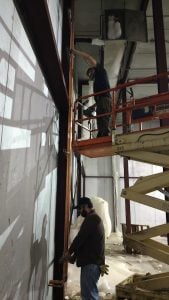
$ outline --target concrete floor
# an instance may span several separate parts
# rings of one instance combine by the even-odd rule
[[[117,284],[118,284],[131,275],[135,273],[144,274],[148,273],[154,274],[161,273],[169,271],[169,266],[154,259],[148,256],[138,255],[130,255],[125,253],[122,242],[122,238],[121,233],[112,233],[110,237],[106,240],[106,262],[109,266],[109,275],[106,275],[100,278],[98,285],[99,290],[100,300],[111,299],[116,299],[115,294],[115,288]],[[66,290],[66,299],[76,300],[80,300],[80,287],[79,283],[80,273],[80,269],[75,266],[76,265],[69,264],[68,273],[68,278]],[[166,243],[166,238],[160,238],[160,242]]]

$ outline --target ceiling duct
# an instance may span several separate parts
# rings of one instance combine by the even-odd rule
[[[136,41],[147,42],[147,30],[146,15],[144,11],[140,11],[125,9],[108,9],[110,10],[105,10],[104,15],[101,16],[101,39],[106,40],[119,40]]]

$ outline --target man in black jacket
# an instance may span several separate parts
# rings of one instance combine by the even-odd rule
[[[105,266],[105,235],[103,223],[100,217],[98,216],[93,208],[93,205],[90,198],[85,197],[81,197],[79,201],[78,207],[81,215],[85,218],[83,222],[77,235],[70,246],[68,252],[64,257],[64,259],[67,258],[71,262],[76,260],[77,267],[81,267],[80,283],[81,287],[81,296],[83,300],[98,300],[99,298],[97,285],[100,275],[108,274],[107,264]]]

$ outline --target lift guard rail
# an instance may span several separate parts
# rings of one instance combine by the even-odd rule
[[[93,136],[92,135],[97,129],[91,127],[91,122],[101,117],[108,115],[112,115],[112,129],[116,129],[118,127],[126,127],[131,129],[131,124],[139,123],[140,125],[144,122],[151,120],[158,119],[162,119],[169,118],[169,92],[166,92],[154,95],[144,97],[139,99],[135,99],[133,93],[131,93],[130,98],[126,100],[125,104],[117,102],[117,94],[123,90],[128,88],[132,88],[138,85],[151,83],[155,83],[159,80],[169,76],[169,72],[165,72],[160,74],[134,80],[128,82],[123,84],[120,84],[114,88],[109,89],[99,92],[80,97],[75,101],[74,106],[73,134],[74,141],[79,139],[77,137],[78,128],[80,127],[89,132],[89,136],[90,140]],[[110,92],[112,95],[112,112],[104,114],[97,115],[93,115],[85,117],[83,115],[83,110],[84,104],[87,105],[85,100],[83,105],[83,100],[87,99],[91,101],[93,96],[101,95],[106,92]],[[125,113],[126,119],[125,124],[117,120],[120,113]],[[148,113],[137,114],[139,111],[144,109]],[[87,125],[85,121],[89,121]]]

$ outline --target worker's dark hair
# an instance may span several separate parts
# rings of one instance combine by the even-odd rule
[[[89,76],[91,72],[95,71],[95,67],[91,67],[87,69],[86,74],[88,76]]]
[[[75,208],[80,208],[81,206],[86,205],[90,208],[93,208],[93,204],[90,198],[86,197],[81,197],[80,199],[79,197],[78,205],[73,208],[77,209]]]

